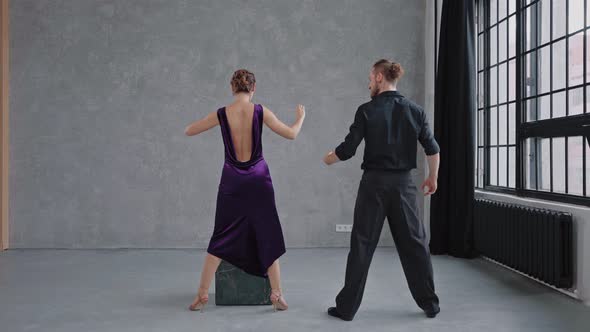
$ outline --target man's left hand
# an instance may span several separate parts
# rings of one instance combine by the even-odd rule
[[[335,163],[339,161],[339,159],[333,151],[329,151],[324,157],[323,160],[326,165],[330,165]]]
[[[424,194],[424,196],[427,196],[435,193],[437,189],[437,178],[432,176],[430,176],[421,184],[421,189]],[[427,188],[427,190],[424,189]]]

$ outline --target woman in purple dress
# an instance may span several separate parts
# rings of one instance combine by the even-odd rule
[[[296,109],[296,121],[292,126],[288,126],[279,120],[268,108],[251,102],[256,87],[254,74],[244,69],[234,72],[231,83],[234,100],[230,105],[223,107],[186,127],[185,135],[194,136],[220,124],[225,150],[225,159],[218,191],[214,230],[207,251],[197,295],[189,310],[202,310],[208,300],[208,289],[222,259],[250,274],[270,279],[271,291],[270,299],[275,310],[286,310],[288,306],[282,294],[280,279],[279,257],[285,253],[284,239],[275,204],[274,192],[268,166],[263,157],[261,138],[263,123],[280,136],[292,140],[296,138],[301,128],[305,115],[305,108],[299,104]]]

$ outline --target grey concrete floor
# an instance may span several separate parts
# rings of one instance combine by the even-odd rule
[[[393,248],[378,248],[372,263],[362,305],[353,322],[345,322],[328,316],[325,310],[334,303],[334,298],[342,285],[348,248],[324,248],[320,249],[289,249],[281,259],[284,292],[290,307],[288,311],[275,313],[270,306],[215,306],[212,284],[209,305],[203,314],[186,310],[196,291],[205,250],[10,250],[0,253],[0,332],[30,331],[73,331],[80,332],[103,331],[306,331],[515,331],[590,331],[590,308],[562,294],[482,259],[464,260],[443,256],[433,256],[436,288],[441,300],[441,312],[436,319],[427,319],[412,300],[396,253]]]

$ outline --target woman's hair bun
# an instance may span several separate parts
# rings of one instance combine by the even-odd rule
[[[232,77],[231,82],[231,86],[234,93],[244,92],[249,93],[253,91],[256,82],[255,77],[253,73],[245,69],[240,69],[235,71]]]

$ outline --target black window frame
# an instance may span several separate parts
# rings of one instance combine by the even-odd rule
[[[535,44],[532,48],[525,51],[524,27],[526,23],[523,13],[530,7],[539,4],[541,0],[516,0],[516,11],[512,15],[507,7],[507,16],[500,19],[497,11],[495,24],[491,24],[490,0],[477,0],[475,12],[477,21],[484,24],[482,29],[476,27],[476,41],[480,41],[480,35],[483,35],[483,66],[476,68],[476,81],[479,85],[479,75],[483,73],[484,88],[482,88],[484,101],[482,108],[478,97],[475,120],[475,127],[479,127],[480,109],[483,115],[483,146],[479,140],[479,132],[476,137],[475,166],[476,187],[478,185],[479,169],[478,161],[480,151],[483,147],[484,163],[483,185],[475,189],[486,191],[515,195],[520,197],[542,199],[572,204],[590,206],[590,188],[587,188],[586,144],[590,144],[590,115],[587,103],[589,82],[587,72],[588,43],[587,38],[590,31],[587,8],[590,4],[590,0],[584,0],[584,27],[575,31],[569,32],[569,0],[559,0],[566,1],[566,28],[564,36],[552,39],[552,31],[548,42]],[[508,181],[506,186],[490,185],[490,149],[500,145],[490,146],[490,109],[505,104],[507,116],[510,102],[508,90],[505,103],[497,103],[490,107],[490,67],[495,66],[499,68],[500,63],[507,62],[507,73],[511,59],[510,54],[501,62],[496,55],[496,63],[490,66],[490,31],[494,28],[498,29],[502,21],[507,21],[514,14],[516,23],[515,78],[515,150],[516,155],[515,170],[511,170],[508,155],[506,161],[507,172],[515,171],[515,187],[510,189]],[[582,162],[583,183],[582,196],[567,193],[530,189],[526,188],[526,148],[527,140],[531,138],[565,138],[565,149],[567,157],[568,137],[581,136],[584,142]],[[581,84],[569,86],[569,69],[565,73],[565,88],[557,90],[550,89],[548,92],[526,97],[525,92],[526,87],[523,83],[526,73],[526,67],[523,60],[526,55],[565,39],[565,48],[568,53],[570,37],[583,32],[584,37],[583,62],[583,80]],[[583,89],[583,114],[556,118],[552,118],[527,122],[524,106],[527,100],[549,95],[565,91],[566,113],[569,109],[569,90]],[[565,180],[566,192],[568,184],[568,161],[566,156],[565,165]],[[496,52],[500,47],[498,33],[496,37]],[[499,80],[496,80],[496,94],[499,94]],[[480,57],[478,45],[475,54],[479,61]],[[509,153],[510,140],[506,139],[506,147]],[[499,171],[499,158],[496,158],[497,166],[495,171]],[[553,183],[553,172],[549,172],[550,180]],[[552,15],[549,29],[553,29]],[[570,57],[566,55],[566,69]],[[553,62],[551,58],[550,62],[552,74]],[[500,6],[496,4],[496,10],[499,11]],[[553,47],[549,48],[552,57]],[[535,29],[535,38],[539,30]],[[506,44],[511,40],[507,37]],[[507,34],[511,30],[507,27]],[[499,127],[499,120],[495,123]]]

